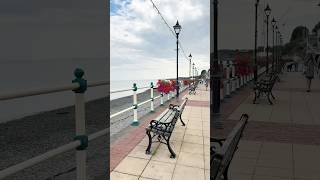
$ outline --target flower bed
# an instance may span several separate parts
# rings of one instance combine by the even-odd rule
[[[171,91],[175,91],[176,84],[175,80],[158,80],[157,85],[158,89],[157,87],[158,92],[165,94],[167,94],[171,92]]]

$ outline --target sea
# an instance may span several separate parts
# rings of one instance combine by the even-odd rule
[[[57,87],[70,84],[74,78],[73,71],[77,68],[82,68],[85,72],[84,78],[89,82],[103,81],[107,79],[108,68],[106,64],[106,58],[76,58],[72,59],[58,59],[36,60],[0,60],[0,93],[14,92],[18,92],[35,89],[53,87]],[[74,105],[74,93],[71,91],[66,91],[57,93],[14,99],[12,100],[0,101],[0,123],[35,114],[45,111],[52,110],[72,105]],[[100,87],[88,88],[86,95],[86,100],[93,100],[108,96],[106,86],[102,86]]]
[[[138,88],[145,87],[149,87],[151,86],[151,82],[153,82],[154,86],[155,86],[158,80],[154,79],[142,79],[140,80],[111,80],[110,83],[110,100],[114,100],[123,97],[128,96],[133,94],[132,87],[133,89],[133,83],[136,83],[138,89],[137,93],[140,93],[144,91],[149,90],[147,88],[141,89]],[[128,90],[128,91],[113,93],[113,91],[117,91],[118,90]]]

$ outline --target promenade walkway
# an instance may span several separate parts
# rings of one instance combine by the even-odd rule
[[[281,81],[276,84],[273,92],[276,98],[273,106],[269,105],[267,100],[263,98],[257,101],[260,104],[253,104],[252,101],[254,96],[252,90],[248,88],[242,90],[241,95],[235,95],[239,105],[222,121],[224,126],[223,130],[216,129],[211,135],[216,136],[223,136],[227,134],[237,121],[242,113],[247,113],[250,117],[238,150],[235,155],[230,168],[230,180],[320,180],[320,174],[320,101],[320,82],[319,78],[313,80],[312,89],[310,93],[306,92],[306,81],[301,72],[286,72],[280,76]]]
[[[200,84],[196,95],[183,94],[183,98],[188,97],[188,101],[182,116],[182,117],[187,126],[181,126],[180,120],[177,123],[172,137],[172,142],[173,148],[177,155],[176,159],[171,159],[166,145],[162,144],[153,144],[151,149],[152,155],[146,155],[145,152],[148,142],[147,136],[145,136],[145,128],[152,118],[149,118],[144,125],[134,131],[133,136],[137,135],[139,138],[133,143],[126,141],[120,141],[111,146],[111,180],[145,180],[149,179],[160,180],[209,180],[209,166],[210,157],[209,145],[210,127],[209,120],[210,116],[209,103],[209,88],[207,92],[204,86]],[[131,146],[132,150],[128,151],[124,156],[117,155],[117,151],[124,151],[120,148],[127,148]]]

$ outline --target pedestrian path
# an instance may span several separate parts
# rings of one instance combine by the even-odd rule
[[[204,85],[200,85],[196,95],[184,95],[189,99],[182,115],[182,119],[186,124],[186,126],[182,126],[180,122],[178,121],[173,132],[172,138],[172,145],[174,150],[177,155],[175,159],[170,158],[170,154],[165,144],[153,144],[151,149],[152,155],[146,155],[145,152],[148,142],[147,136],[144,137],[123,159],[111,172],[111,180],[145,180],[149,179],[160,180],[209,180],[210,170],[209,164],[210,158],[209,144],[210,128],[209,120],[210,116],[209,103],[209,88],[206,92]],[[141,129],[142,132],[145,133],[145,129]]]
[[[229,116],[227,120],[223,121],[225,129],[231,129],[239,118],[242,113],[247,113],[250,117],[238,150],[235,155],[229,170],[231,180],[320,180],[320,113],[319,109],[320,105],[320,80],[314,78],[311,92],[306,92],[306,81],[301,72],[286,72],[280,76],[281,81],[276,84],[273,91],[276,98],[274,105],[270,105],[266,99],[262,98],[257,102],[260,104],[253,104],[252,101],[254,97],[252,90],[243,101]]]

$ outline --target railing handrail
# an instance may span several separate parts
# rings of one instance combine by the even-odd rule
[[[71,150],[74,149],[80,145],[81,145],[81,141],[80,140],[76,140],[69,143],[52,150],[48,151],[47,152],[27,160],[15,165],[9,167],[0,171],[0,179],[1,179],[17,172],[32,166],[60,154]],[[109,130],[108,128],[101,130],[88,136],[88,141],[91,141],[107,134]]]
[[[8,167],[4,169],[0,170],[0,179],[4,178],[24,169],[32,166],[55,156],[70,150],[76,148],[76,172],[78,180],[86,180],[86,150],[88,146],[88,142],[99,137],[103,136],[107,134],[109,130],[108,128],[101,130],[88,136],[86,135],[85,130],[85,126],[86,122],[85,117],[85,98],[84,94],[88,87],[93,87],[100,86],[109,85],[109,81],[103,81],[91,82],[87,83],[87,80],[83,79],[84,71],[77,68],[74,72],[76,79],[73,80],[71,84],[61,86],[57,87],[49,87],[27,90],[16,92],[4,93],[0,93],[0,100],[7,100],[19,98],[53,93],[72,90],[75,94],[75,123],[76,135],[73,141],[67,144],[61,146],[57,148],[46,152],[42,154],[12,166]]]
[[[44,94],[48,94],[65,91],[74,90],[80,87],[79,83],[72,83],[72,84],[54,87],[33,89],[20,91],[15,92],[1,93],[0,94],[0,101],[13,99],[25,97],[40,95]],[[90,82],[88,83],[88,87],[93,87],[105,85],[109,85],[110,84],[106,81],[99,81],[97,82]]]
[[[126,112],[134,109],[134,105],[130,107],[117,112],[113,114],[110,114],[110,118],[112,118],[119,115],[124,113]],[[144,101],[137,104],[139,106],[141,106],[147,103],[153,101],[150,99],[148,99]],[[111,91],[110,94],[113,92],[115,93],[119,92],[132,91],[133,89],[134,88],[127,90],[123,90]],[[160,95],[157,96],[153,98],[154,100],[159,98],[162,96]],[[153,89],[157,89],[159,87],[153,87]],[[144,88],[151,88],[151,86],[147,87]],[[137,89],[139,89],[138,87]]]

